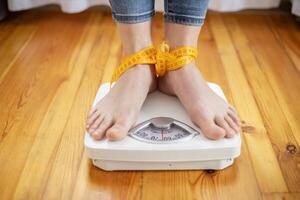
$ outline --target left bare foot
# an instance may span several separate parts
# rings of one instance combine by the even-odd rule
[[[203,132],[209,139],[219,139],[225,137],[233,137],[239,131],[240,123],[238,116],[234,108],[211,90],[193,62],[177,70],[167,72],[163,77],[159,78],[158,87],[164,93],[171,95],[175,95],[179,98],[189,115],[191,119]]]

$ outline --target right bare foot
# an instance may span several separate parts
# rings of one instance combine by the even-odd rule
[[[142,105],[148,93],[156,88],[156,78],[153,66],[145,64],[138,64],[124,73],[119,77],[114,86],[106,96],[99,101],[89,114],[86,128],[93,138],[98,140],[105,137],[111,140],[117,140],[126,136],[129,130],[136,120]],[[129,24],[121,23],[117,23],[117,26],[120,33],[122,45],[122,52],[123,56],[128,56],[152,45],[151,34],[151,20],[140,23]]]
[[[137,65],[127,71],[121,76],[107,95],[97,103],[95,107],[90,111],[87,122],[87,130],[93,138],[99,140],[105,137],[111,140],[118,140],[126,136],[129,130],[136,120],[142,105],[148,93],[156,88],[156,79],[151,66],[147,65]]]

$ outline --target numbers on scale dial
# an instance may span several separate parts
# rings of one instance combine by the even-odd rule
[[[134,133],[137,137],[142,138],[140,139],[156,142],[154,141],[161,142],[167,142],[176,141],[182,139],[191,135],[192,134],[182,128],[175,125],[173,125],[169,128],[168,129],[164,128],[157,128],[151,125],[149,126],[144,128]]]

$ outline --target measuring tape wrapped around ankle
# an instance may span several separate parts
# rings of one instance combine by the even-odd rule
[[[169,45],[164,42],[157,48],[156,55],[156,60],[155,67],[156,75],[159,76],[164,76],[166,72],[178,69],[190,63],[194,60],[196,59],[197,55],[197,48],[196,48],[189,46],[184,46],[171,51]]]
[[[156,49],[154,46],[150,46],[150,47],[145,48],[135,53],[130,55],[123,58],[120,65],[114,72],[111,79],[111,83],[115,81],[125,72],[129,69],[133,67],[138,64],[155,64],[156,62],[155,53],[156,55]]]
[[[184,46],[171,51],[168,45],[164,41],[160,46],[156,48],[153,46],[148,47],[126,57],[122,59],[120,66],[114,72],[111,79],[111,83],[117,80],[124,72],[138,64],[155,64],[155,70],[157,77],[164,76],[167,71],[175,70],[184,66],[192,62],[197,56],[197,49],[193,47],[189,46]]]

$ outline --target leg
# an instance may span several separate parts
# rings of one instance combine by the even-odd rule
[[[125,137],[128,133],[128,131],[135,122],[139,111],[149,91],[154,90],[156,86],[156,79],[152,67],[148,65],[138,65],[126,72],[119,78],[109,93],[90,111],[87,122],[87,131],[96,139],[101,139],[106,136],[109,140],[117,140]],[[123,55],[125,56],[133,53],[151,45],[151,24],[150,20],[153,15],[153,2],[151,1],[144,2],[144,1],[123,0],[115,1],[111,0],[111,2],[113,13],[113,17],[117,22],[119,32],[120,32],[123,49]]]
[[[159,89],[165,93],[177,95],[180,100],[189,114],[193,122],[198,125],[206,136],[212,139],[218,139],[224,137],[231,137],[238,132],[239,126],[239,120],[233,107],[229,105],[221,98],[214,93],[208,86],[200,72],[195,65],[195,62],[177,70],[168,72],[166,75],[159,79]],[[199,33],[203,22],[207,7],[207,0],[174,0],[166,5],[167,10],[165,16],[166,21],[165,36],[166,41],[172,49],[179,47],[188,45],[196,47]]]

